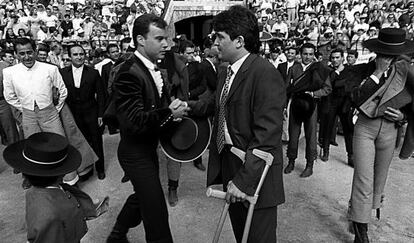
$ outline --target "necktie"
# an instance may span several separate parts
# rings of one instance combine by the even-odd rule
[[[218,126],[217,141],[217,146],[219,155],[224,147],[225,141],[225,134],[224,130],[225,122],[225,105],[227,98],[229,90],[230,85],[230,80],[233,74],[233,72],[230,65],[229,67],[228,65],[226,79],[223,87],[223,91],[220,98],[219,110],[218,119]]]

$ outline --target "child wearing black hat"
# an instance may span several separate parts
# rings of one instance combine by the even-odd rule
[[[26,208],[27,238],[28,242],[32,243],[58,243],[56,242],[73,243],[80,242],[81,238],[86,234],[87,230],[86,220],[92,219],[97,217],[106,211],[108,207],[108,198],[105,198],[100,204],[95,205],[90,197],[85,193],[77,188],[61,183],[63,176],[79,167],[81,160],[81,155],[75,148],[68,144],[66,138],[58,134],[42,132],[34,134],[27,139],[20,141],[9,146],[5,149],[3,155],[7,163],[11,166],[21,171],[33,186],[26,191]]]

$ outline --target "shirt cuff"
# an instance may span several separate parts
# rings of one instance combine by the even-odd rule
[[[378,76],[372,75],[369,77],[377,84],[379,84],[380,81],[379,80],[377,77]]]

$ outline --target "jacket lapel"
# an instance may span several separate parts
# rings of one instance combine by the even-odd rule
[[[229,101],[235,92],[238,88],[243,82],[246,78],[246,73],[248,70],[251,64],[256,58],[257,56],[253,54],[249,54],[249,55],[240,68],[236,74],[236,75],[230,88],[229,93],[227,97],[227,102]]]
[[[149,82],[153,89],[155,98],[158,105],[161,102],[155,82],[150,72],[143,62],[134,54],[133,56],[135,63],[139,66],[141,70],[143,70],[147,77],[147,82]],[[163,81],[163,91],[165,86],[166,85],[164,79]]]
[[[82,87],[87,81],[87,72],[88,74],[87,70],[88,68],[85,64],[83,67],[80,83],[80,87]]]
[[[75,87],[73,73],[72,68],[72,64],[70,67],[66,69],[67,71],[67,76],[69,77],[68,80],[69,83],[68,84],[74,87]]]
[[[390,83],[387,89],[386,89],[378,106],[379,107],[383,104],[388,101],[399,93],[403,90],[405,86],[406,76],[407,74],[402,73],[402,70],[407,70],[405,69],[400,68],[396,67],[399,65],[394,65],[394,66],[391,70],[391,72],[386,83]]]

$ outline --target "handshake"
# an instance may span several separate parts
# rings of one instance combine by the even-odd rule
[[[169,108],[171,111],[174,118],[175,119],[180,119],[185,116],[189,114],[187,113],[192,109],[188,106],[187,102],[182,101],[178,99],[174,99],[169,106]]]

